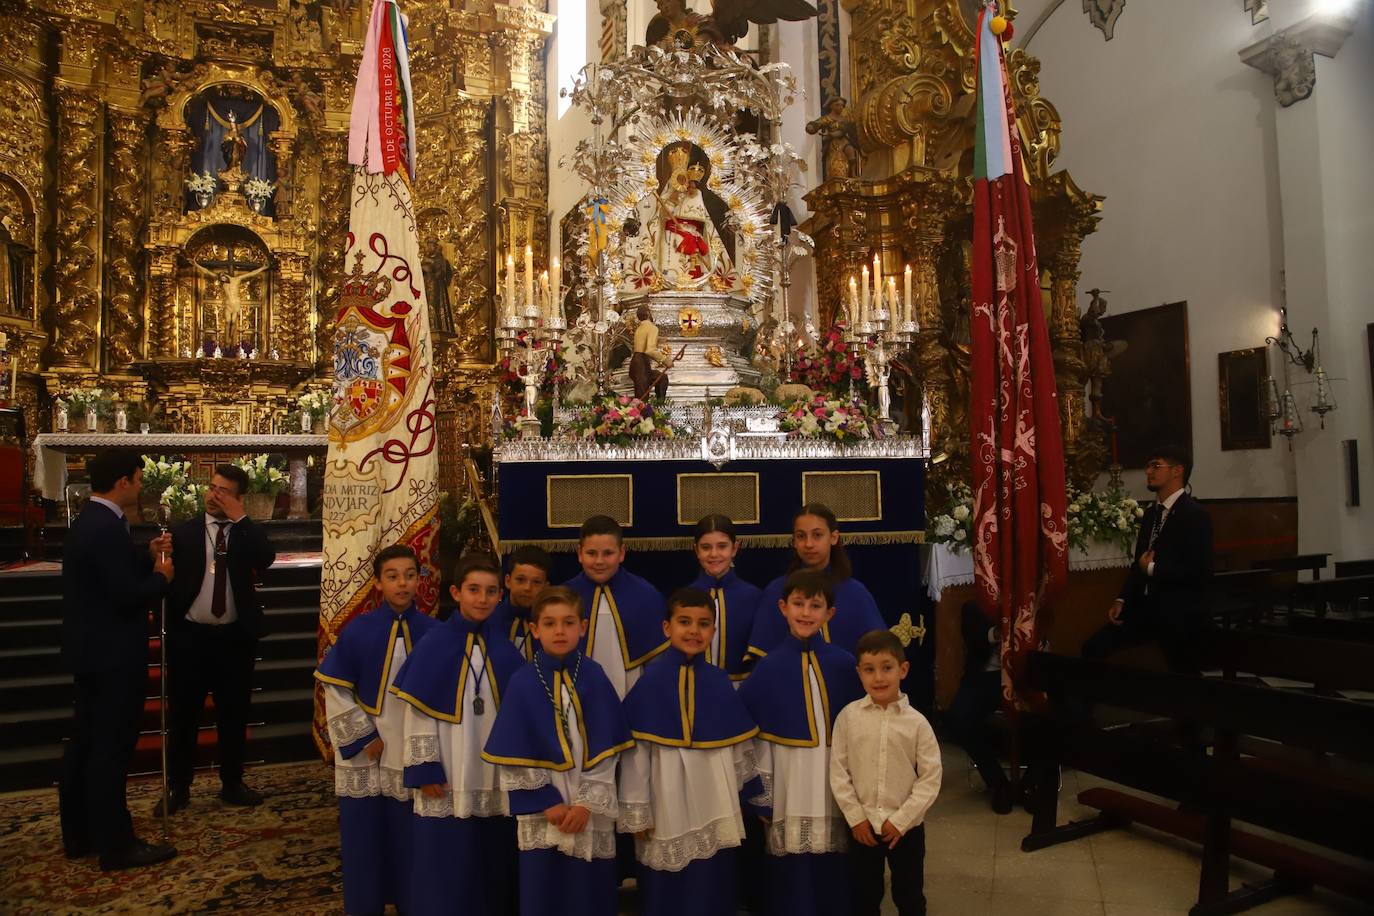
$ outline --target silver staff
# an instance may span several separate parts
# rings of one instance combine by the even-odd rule
[[[164,592],[160,605],[159,634],[159,689],[161,780],[161,794],[162,830],[164,842],[170,840],[170,809],[167,741],[168,737],[167,714],[168,698],[167,681],[167,598]],[[169,533],[170,507],[161,503],[158,507],[159,536]],[[161,560],[166,560],[166,553],[161,551]]]

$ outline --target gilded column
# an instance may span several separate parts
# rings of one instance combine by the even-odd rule
[[[317,302],[318,320],[316,331],[317,371],[332,372],[333,332],[340,299],[340,290],[344,269],[343,256],[348,228],[350,202],[348,192],[350,184],[351,170],[347,160],[347,134],[338,132],[322,132],[318,140],[322,164],[320,182],[320,216],[317,244],[316,267],[319,293]]]
[[[179,356],[179,349],[192,346],[186,334],[181,328],[176,306],[177,280],[176,273],[178,250],[174,245],[151,249],[149,255],[149,299],[148,358],[167,358]]]
[[[456,127],[459,139],[456,165],[460,173],[470,178],[457,186],[455,198],[455,214],[450,237],[457,259],[454,265],[454,286],[458,299],[454,304],[457,339],[451,349],[458,361],[491,360],[490,337],[492,326],[491,291],[488,286],[491,235],[485,205],[489,189],[486,182],[484,165],[488,148],[485,132],[489,101],[462,97],[456,104]]]
[[[98,169],[99,133],[102,107],[98,96],[90,89],[58,80],[55,87],[58,115],[56,203],[57,220],[55,278],[56,295],[53,307],[52,358],[56,365],[94,368],[96,332],[99,320],[98,276],[96,272],[98,235]]]
[[[106,346],[107,369],[124,371],[141,354],[143,336],[141,274],[139,267],[140,240],[145,220],[144,208],[145,188],[143,156],[147,122],[144,112],[110,108],[108,112],[109,145],[105,275],[105,331],[102,335]]]
[[[1084,422],[1085,368],[1082,359],[1082,343],[1078,324],[1077,289],[1080,277],[1079,264],[1082,237],[1075,227],[1069,226],[1046,264],[1050,277],[1050,328],[1061,411],[1061,427],[1067,468],[1074,466]]]
[[[309,305],[306,288],[307,257],[300,253],[279,253],[275,267],[275,283],[277,294],[277,309],[272,326],[272,346],[276,348],[284,360],[307,362],[311,355],[309,328]]]

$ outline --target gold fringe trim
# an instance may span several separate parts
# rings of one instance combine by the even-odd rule
[[[903,544],[920,544],[925,542],[924,530],[875,532],[842,532],[841,543],[861,546]],[[691,536],[672,537],[626,537],[623,542],[628,550],[655,552],[691,550],[695,543]],[[501,553],[507,554],[522,546],[535,546],[552,553],[570,553],[576,551],[578,540],[574,538],[554,539],[504,540],[500,541]],[[791,546],[793,537],[789,534],[741,534],[738,539],[741,547],[784,548]]]

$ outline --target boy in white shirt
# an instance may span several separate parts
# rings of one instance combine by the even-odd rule
[[[844,707],[835,722],[830,763],[830,787],[855,839],[849,851],[857,916],[877,916],[884,894],[884,861],[892,871],[892,896],[900,916],[924,916],[927,908],[923,892],[924,818],[939,793],[942,771],[940,750],[933,730],[924,716],[912,707],[899,688],[909,669],[900,640],[888,630],[875,630],[864,635],[857,644],[858,672],[867,696]]]

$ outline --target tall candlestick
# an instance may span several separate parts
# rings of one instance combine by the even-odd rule
[[[561,290],[561,270],[559,258],[555,256],[552,261],[552,298],[550,311],[552,316],[563,317]]]
[[[513,260],[516,249],[516,229],[515,214],[513,209],[508,209],[508,235],[507,239],[508,259]]]
[[[858,296],[857,281],[852,274],[849,280],[849,285],[848,296],[844,310],[846,321],[852,329],[855,323],[855,317],[854,313],[858,305]]]
[[[547,270],[541,273],[540,284],[541,290],[544,300],[543,315],[547,319],[552,317],[553,311],[549,272]]]
[[[533,257],[532,246],[527,244],[525,251],[524,264],[524,291],[525,297],[524,304],[526,309],[531,308],[534,304],[533,285],[534,272],[533,274]]]
[[[887,281],[887,293],[886,300],[889,313],[889,321],[895,323],[901,314],[900,303],[897,296],[895,277],[888,276]]]
[[[864,312],[867,310],[870,296],[870,274],[866,264],[862,269],[862,273],[861,294],[859,302],[859,312],[855,319],[860,324],[864,321]]]
[[[873,258],[873,297],[875,301],[875,307],[881,307],[882,291],[882,276],[880,254],[875,252]]]
[[[904,291],[903,314],[903,323],[910,322],[911,318],[912,301],[912,280],[913,278],[911,265],[907,264],[904,270]]]
[[[514,256],[511,252],[506,259],[505,296],[505,302],[503,312],[508,316],[513,319],[515,315],[515,265]]]

